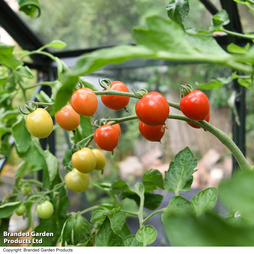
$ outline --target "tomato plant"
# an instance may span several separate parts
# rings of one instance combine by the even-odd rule
[[[83,116],[93,116],[96,111],[98,106],[98,102],[97,97],[91,88],[80,88],[73,93],[70,100],[71,105],[75,111],[79,114]]]
[[[180,101],[180,107],[184,115],[191,119],[192,120],[200,121],[201,120],[205,120],[205,119],[209,113],[210,109],[210,105],[209,101],[207,97],[202,91],[196,90],[195,90],[182,97]]]
[[[82,173],[90,173],[95,169],[96,163],[96,158],[93,152],[90,148],[86,148],[86,147],[78,151],[73,154],[71,160],[74,167]]]
[[[98,149],[92,149],[93,152],[96,158],[96,163],[95,170],[103,170],[104,167],[106,163],[106,158],[102,151]]]
[[[117,95],[101,95],[101,99],[104,105],[110,109],[115,110],[120,110],[126,108],[130,100],[130,98],[128,97]],[[119,81],[113,81],[112,83],[111,81],[110,89],[116,91],[125,92],[129,92],[129,90],[125,84],[123,82]],[[104,91],[106,90],[108,89],[104,89]]]
[[[50,201],[47,200],[45,201],[44,202],[37,205],[37,209],[36,209],[38,216],[42,219],[47,219],[51,217],[53,215],[54,211],[54,207]]]
[[[67,131],[71,131],[76,129],[80,123],[80,115],[74,110],[70,104],[65,105],[62,109],[55,114],[55,118],[60,127]]]
[[[116,130],[113,126],[109,125],[104,125],[98,128],[97,128],[94,134],[94,140],[96,144],[100,149],[108,151],[113,151],[114,149],[117,145],[119,140],[119,136]]]
[[[168,103],[165,97],[161,94],[157,92],[150,92],[142,97],[136,104],[135,107],[136,114],[140,121],[150,126],[154,126],[163,125],[167,119],[169,114],[170,110]]]
[[[160,142],[163,136],[164,136],[165,130],[165,126],[163,125],[155,126],[151,126],[147,125],[140,121],[139,124],[139,130],[143,137],[148,140],[151,141],[153,141]]]
[[[22,193],[26,194],[25,195],[29,194],[32,189],[31,185],[29,184],[25,184],[21,186],[21,189]]]
[[[68,172],[65,177],[64,180],[67,187],[74,192],[75,192],[79,193],[84,191],[88,188],[90,179],[88,174],[82,173],[78,170],[74,168],[72,171]]]
[[[29,132],[34,136],[38,138],[45,138],[49,136],[53,129],[53,121],[50,115],[45,109],[41,108],[37,108],[37,109],[27,115],[25,119],[26,125]]]
[[[26,211],[26,206],[23,204],[21,204],[15,211],[15,213],[19,216],[23,215]]]

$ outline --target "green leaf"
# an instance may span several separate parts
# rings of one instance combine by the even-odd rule
[[[126,215],[125,212],[117,212],[112,215],[108,216],[109,220],[110,218],[111,227],[114,233],[118,233],[123,227],[125,223],[125,219]]]
[[[150,210],[155,210],[161,203],[163,199],[163,195],[158,194],[146,193],[144,195],[145,200],[144,201],[144,207]],[[138,204],[139,206],[139,203]]]
[[[137,240],[135,235],[130,235],[124,238],[124,245],[127,247],[138,247],[143,245],[142,243]]]
[[[117,234],[123,239],[125,239],[125,237],[129,236],[131,233],[127,223],[125,222],[123,226],[120,231],[119,230]]]
[[[27,161],[24,161],[20,162],[15,172],[15,177],[18,177],[22,178],[30,171],[31,167],[30,163]]]
[[[253,222],[254,220],[254,187],[253,183],[254,179],[254,171],[246,171],[233,175],[231,179],[224,180],[220,183],[219,188],[219,200],[229,209],[233,211],[238,211],[240,215],[248,219]]]
[[[45,236],[47,237],[38,236],[34,237],[33,244],[33,246],[52,246],[52,241],[53,243],[55,239],[55,244],[57,240],[55,237],[57,233],[57,225],[56,221],[54,217],[50,217],[49,219],[45,219],[41,220],[39,225],[34,229],[35,233],[42,233],[46,231],[48,233],[53,233],[53,236]]]
[[[242,86],[246,87],[247,88],[251,87],[250,86],[253,82],[251,78],[247,79],[240,78],[236,80],[238,81],[238,83]]]
[[[15,123],[12,128],[13,134],[13,136],[15,140],[16,149],[20,152],[23,153],[27,151],[31,145],[32,142],[31,135],[28,131],[25,124],[25,119],[22,117],[20,120]]]
[[[229,223],[224,219],[221,218],[217,215],[208,213],[203,216],[198,218],[194,215],[183,216],[172,215],[168,217],[165,223],[164,227],[166,235],[169,240],[173,246],[200,246],[217,246],[253,246],[254,240],[254,227],[234,226]]]
[[[119,178],[117,179],[112,183],[111,187],[111,191],[116,194],[122,194],[124,191],[129,190],[129,187],[123,179]]]
[[[89,117],[80,116],[80,123],[78,127],[77,127],[75,131],[76,133],[75,137],[72,132],[70,132],[71,140],[77,142],[87,137],[93,133],[93,127],[91,123],[91,118]]]
[[[72,217],[68,219],[67,219],[64,224],[61,232],[61,238],[62,246],[67,246],[71,243],[72,237],[71,239],[72,234],[72,230],[75,222],[73,219],[73,217]]]
[[[246,54],[250,47],[250,45],[248,42],[245,47],[241,47],[233,43],[229,44],[227,47],[227,51],[231,53],[242,54]]]
[[[37,17],[39,17],[41,13],[41,6],[38,1],[39,0],[19,0],[19,10],[23,12],[27,15],[31,17],[32,18],[34,18],[36,13],[38,12]]]
[[[53,47],[53,48],[57,48],[61,49],[66,47],[66,43],[60,40],[54,40],[49,43],[45,45],[39,49],[40,51],[46,48]]]
[[[175,214],[180,215],[185,215],[193,212],[190,201],[181,196],[174,196],[170,201],[168,206],[164,209],[164,213],[161,215],[161,219],[164,224],[167,222],[168,217]]]
[[[22,66],[20,65],[15,68],[15,73],[19,75],[20,76],[30,79],[33,79],[34,77],[29,67],[27,66]]]
[[[194,157],[193,152],[192,154],[191,150],[187,147],[181,151],[175,156],[174,161],[170,163],[168,171],[165,172],[164,185],[164,189],[168,191],[168,192],[172,192],[179,193],[179,191],[187,191],[190,189],[193,179],[193,173],[197,170],[194,170],[197,165],[197,161]]]
[[[94,223],[98,221],[103,220],[106,218],[106,214],[105,210],[97,210],[92,214],[91,221],[90,219],[91,223]]]
[[[0,218],[5,218],[10,217],[13,213],[19,206],[22,202],[10,202],[0,206]]]
[[[49,180],[51,184],[54,180],[57,174],[59,166],[59,163],[56,157],[51,153],[47,150],[45,150],[44,153],[45,158],[47,166],[47,167],[49,174]]]
[[[208,211],[214,208],[215,205],[217,201],[218,191],[216,188],[212,187],[213,188],[208,188],[201,191],[194,196],[191,200],[191,206],[195,212],[197,216],[199,216]]]
[[[166,9],[168,16],[171,20],[176,22],[182,25],[183,22],[187,16],[189,12],[190,8],[189,9],[189,4],[188,0],[172,0],[166,7]]]
[[[228,24],[229,24],[230,21],[227,13],[225,10],[222,10],[220,11],[214,15],[212,21],[212,25],[209,29],[209,32],[213,32],[222,27]]]
[[[232,81],[232,77],[230,76],[227,78],[223,78],[211,79],[208,83],[199,85],[198,86],[199,89],[209,90],[221,87],[222,86],[228,84]]]
[[[15,46],[10,46],[5,44],[1,42],[0,43],[0,64],[7,67],[11,69],[15,69],[17,66],[22,64],[22,62],[16,58],[13,54],[13,50]]]
[[[157,232],[155,228],[154,227],[150,225],[145,225],[147,226],[144,226],[138,230],[135,236],[138,241],[144,244],[142,245],[145,246],[152,244],[156,239],[157,237]]]
[[[147,169],[143,175],[142,182],[145,188],[145,192],[149,192],[157,189],[158,188],[164,189],[163,188],[163,178],[161,172],[156,169]]]
[[[110,222],[108,218],[106,218],[101,226],[98,231],[95,238],[96,246],[104,246],[102,247],[111,246],[124,246],[124,243],[122,238],[118,235],[114,233],[111,227]]]
[[[183,30],[180,25],[176,23],[158,16],[151,16],[146,19],[147,29],[141,28],[133,28],[133,35],[134,39],[137,44],[141,44],[154,51],[165,51],[175,53],[187,54],[189,55],[195,53],[191,47],[185,40],[185,34]]]

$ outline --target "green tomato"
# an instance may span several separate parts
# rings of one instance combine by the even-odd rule
[[[81,172],[74,168],[73,169],[73,170],[68,173],[67,174],[65,177],[65,183],[68,188],[74,192],[75,192],[79,193],[84,191],[88,188],[90,179],[88,174],[81,173]]]
[[[26,211],[27,210],[25,205],[23,204],[21,204],[15,211],[15,212],[18,216],[22,216]]]
[[[42,219],[47,219],[51,217],[53,215],[54,211],[54,207],[50,201],[44,201],[44,202],[38,205],[37,204],[37,209],[36,209],[38,216]]]
[[[21,189],[22,193],[24,193],[26,196],[29,192],[30,194],[30,192],[32,189],[31,185],[27,184],[23,185],[22,185]]]

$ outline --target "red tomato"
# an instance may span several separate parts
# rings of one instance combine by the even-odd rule
[[[119,124],[117,123],[112,125],[116,130],[120,138],[121,132],[121,128]],[[112,121],[107,122],[110,123],[114,121]]]
[[[114,149],[117,145],[119,140],[119,136],[116,130],[113,126],[109,125],[104,125],[96,129],[96,130],[94,134],[94,140],[98,147],[103,150],[109,151],[113,151]]]
[[[130,97],[115,95],[101,95],[101,99],[104,105],[110,109],[113,110],[120,110],[125,108],[128,104],[130,100]],[[125,92],[129,92],[128,88],[127,87],[123,82],[119,81],[113,81],[110,86],[110,89],[117,91]],[[102,90],[105,91],[106,89]]]
[[[187,124],[188,124],[194,128],[201,128],[201,127],[193,123],[187,122]],[[209,122],[210,118],[210,112],[205,119],[205,121]]]
[[[194,90],[183,97],[180,101],[180,106],[181,110],[185,116],[192,120],[200,121],[205,119],[209,113],[210,110],[210,106],[209,101],[207,97],[203,92],[198,90]]]
[[[79,114],[83,116],[93,116],[96,111],[98,106],[98,102],[97,97],[93,91],[89,88],[80,88],[73,93],[70,100],[71,105],[75,111]]]
[[[135,109],[138,119],[149,126],[156,126],[163,125],[165,122],[169,114],[170,110],[168,103],[165,97],[161,94],[157,92],[150,92],[142,97],[136,104]]]
[[[139,124],[139,130],[143,137],[148,140],[151,141],[160,142],[165,132],[165,126],[161,125],[157,126],[151,126],[147,125],[140,121]]]
[[[58,123],[61,128],[67,131],[71,131],[76,129],[80,123],[80,115],[74,110],[70,104],[67,104],[60,110],[55,114],[55,118],[57,123]]]

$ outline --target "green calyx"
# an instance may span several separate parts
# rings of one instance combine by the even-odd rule
[[[149,92],[145,89],[141,89],[136,92],[134,90],[133,92],[137,98],[141,99],[142,97],[148,93]]]
[[[189,84],[184,84],[186,85],[180,85],[180,90],[181,98],[182,98],[188,94],[193,91],[193,87]]]
[[[28,102],[25,104],[26,110],[25,112],[20,106],[18,108],[20,112],[24,115],[27,115],[31,113],[37,109],[38,107],[38,105],[34,102]]]

